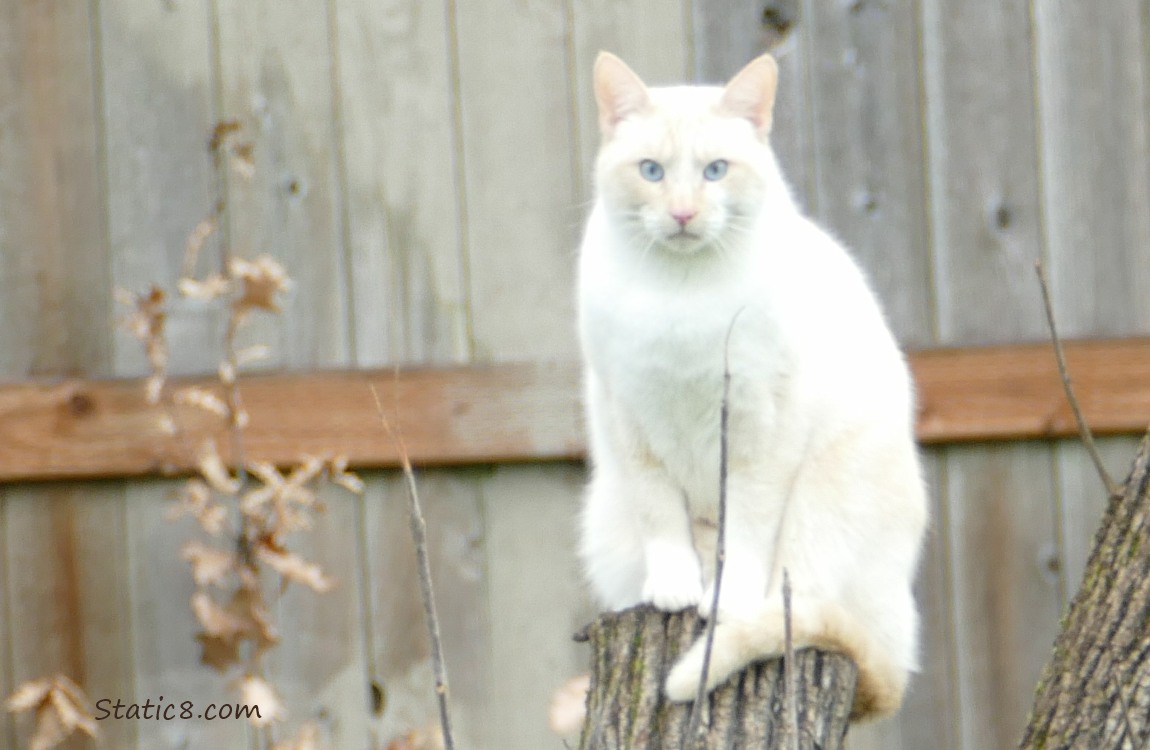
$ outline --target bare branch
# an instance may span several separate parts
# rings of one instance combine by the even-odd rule
[[[1096,471],[1110,497],[1118,495],[1122,488],[1116,484],[1107,472],[1096,445],[1091,431],[1085,420],[1074,392],[1065,360],[1062,344],[1056,327],[1047,278],[1041,261],[1035,261],[1035,269],[1039,280],[1045,312],[1060,375],[1066,396],[1070,405],[1078,427],[1080,438],[1085,446],[1095,466]]]
[[[784,566],[783,573],[782,591],[784,610],[784,647],[783,664],[785,688],[784,699],[784,714],[786,718],[786,725],[793,750],[799,750],[800,742],[797,702],[798,691],[794,648],[793,643],[791,585],[788,571]]]
[[[436,681],[435,689],[445,750],[454,750],[455,747],[448,703],[448,680],[433,589],[426,535],[426,525],[423,515],[414,473],[406,447],[401,436],[396,433],[386,416],[377,390],[373,384],[370,388],[381,423],[393,441],[399,455],[408,493],[411,530],[416,550],[418,574],[424,610],[430,638],[434,672]]]
[[[728,473],[728,439],[730,372],[729,356],[730,340],[735,324],[746,307],[742,307],[736,312],[729,325],[724,345],[723,383],[720,410],[720,456],[719,493],[713,593],[705,638],[704,656],[696,696],[688,725],[687,738],[696,737],[701,740],[706,733],[702,713],[706,705],[706,685],[711,659],[725,557],[726,516]]]

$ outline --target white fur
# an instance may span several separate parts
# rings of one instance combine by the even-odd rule
[[[597,199],[582,242],[579,271],[579,327],[583,348],[592,478],[586,493],[581,553],[595,595],[611,610],[647,602],[669,611],[697,604],[708,615],[719,485],[719,419],[727,329],[731,380],[726,560],[709,685],[717,685],[751,661],[778,655],[781,649],[781,574],[785,567],[795,588],[795,644],[845,650],[861,667],[858,716],[894,711],[916,660],[917,617],[911,589],[927,512],[913,432],[913,392],[906,364],[861,272],[841,246],[797,210],[766,141],[774,93],[773,60],[760,57],[724,88],[647,89],[618,59],[604,55],[595,68],[604,137],[596,172]],[[674,701],[693,697],[701,665],[700,643],[672,671],[665,689]],[[640,177],[638,163],[652,158],[665,167],[665,178],[655,183]],[[701,170],[717,158],[730,163],[722,180],[704,180]],[[694,213],[681,236],[673,211]]]

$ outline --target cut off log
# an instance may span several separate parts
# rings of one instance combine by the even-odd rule
[[[1121,493],[1111,497],[1084,574],[1084,578],[1066,616],[1050,660],[1037,687],[1035,703],[1020,747],[1024,750],[1067,750],[1071,749],[1118,750],[1147,748],[1150,735],[1150,433],[1141,442],[1130,474]]]
[[[662,693],[663,680],[677,659],[705,630],[705,623],[693,609],[670,614],[645,606],[603,615],[584,631],[592,651],[592,674],[579,750],[790,750],[794,746],[784,723],[785,687],[782,659],[753,664],[708,695],[704,738],[692,744],[686,734],[693,704],[669,703]],[[857,669],[852,661],[844,655],[809,649],[796,653],[799,747],[803,750],[840,750],[846,733],[857,680]]]

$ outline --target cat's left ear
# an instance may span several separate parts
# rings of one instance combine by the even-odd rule
[[[598,104],[600,128],[604,138],[610,137],[616,125],[628,116],[642,112],[650,107],[649,93],[644,83],[620,58],[608,52],[602,51],[597,57],[593,72],[593,83],[595,96]]]
[[[778,80],[778,66],[771,54],[763,54],[748,64],[730,80],[723,91],[718,111],[729,116],[745,118],[753,124],[760,138],[765,140],[770,132]]]

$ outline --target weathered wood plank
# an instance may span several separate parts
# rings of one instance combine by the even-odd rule
[[[805,35],[812,51],[809,57],[818,218],[846,243],[868,274],[902,345],[923,347],[933,342],[925,178],[918,61],[916,4],[910,0],[880,3],[827,3],[808,0],[805,4]]]
[[[985,0],[963,3],[923,0],[921,37],[937,330],[939,342],[946,345],[1046,339],[1032,263],[1042,253],[1036,137],[1028,7]],[[956,702],[953,708],[961,748],[1010,747],[1019,735],[1035,680],[1045,660],[1045,644],[1058,623],[1058,581],[1044,566],[1056,550],[1051,448],[1040,443],[950,448],[943,457],[947,517],[938,521],[948,532]]]
[[[0,346],[0,371],[10,375],[109,374],[112,309],[98,116],[95,107],[98,73],[89,3],[62,5],[7,1],[0,9],[0,155],[0,287],[3,291],[4,346]]]
[[[381,424],[370,389],[374,383],[390,424],[402,435],[411,459],[421,466],[580,458],[583,452],[578,368],[572,364],[528,364],[386,371],[341,371],[248,376],[240,384],[251,419],[245,442],[248,456],[287,465],[303,455],[340,454],[362,467],[397,467],[399,455]],[[0,387],[0,480],[128,476],[187,471],[194,463],[178,442],[162,435],[156,410],[146,404],[139,381],[64,381],[30,381]],[[917,433],[922,443],[1028,439],[1076,435],[1076,430],[1048,344],[933,350],[910,355],[920,400]],[[1067,343],[1067,356],[1080,403],[1094,431],[1104,434],[1140,432],[1150,419],[1150,339]],[[218,418],[190,407],[178,407],[176,413],[191,446],[204,436],[222,435]],[[176,387],[209,381],[176,378]]]
[[[1060,611],[1054,499],[1050,452],[1045,446],[1028,444],[1006,450],[991,446],[954,447],[948,450],[947,472],[949,543],[953,553],[954,616],[963,745],[969,748],[1011,747],[1017,742],[1033,697],[1033,689],[1057,631]]]
[[[369,476],[362,535],[366,553],[365,572],[368,583],[369,615],[373,628],[371,668],[383,701],[376,716],[374,746],[384,747],[409,733],[439,725],[433,673],[408,516],[408,501],[403,479],[394,473]],[[420,471],[418,485],[428,533],[428,546],[449,680],[453,722],[460,747],[493,747],[485,734],[490,731],[489,706],[502,700],[491,692],[490,636],[484,522],[474,471]]]
[[[200,663],[201,649],[195,637],[200,628],[189,605],[195,588],[188,564],[180,558],[180,549],[186,541],[202,537],[197,525],[188,517],[173,521],[168,516],[172,500],[180,490],[180,483],[172,480],[131,482],[126,492],[129,511],[126,521],[126,534],[131,543],[125,548],[124,580],[132,593],[129,611],[134,645],[132,666],[137,676],[136,694],[142,699],[162,697],[177,704],[192,700],[197,716],[210,704],[235,703],[237,696],[227,677]],[[250,742],[247,721],[211,721],[195,718],[168,722],[138,722],[138,748],[246,747]]]
[[[447,4],[359,0],[334,0],[337,40],[341,158],[351,274],[350,281],[355,363],[362,367],[401,363],[465,361],[468,356],[468,290],[463,257],[462,188],[457,175],[457,130],[453,102],[454,74],[448,31]]]
[[[112,302],[101,146],[102,130],[98,107],[101,46],[91,3],[51,4],[16,2],[0,6],[0,213],[0,318],[0,371],[6,378],[33,375],[105,376],[110,374]],[[0,574],[8,605],[3,648],[11,659],[5,679],[11,685],[64,672],[95,698],[134,696],[127,589],[119,575],[125,544],[123,491],[119,482],[100,485],[7,487],[0,496],[5,536]],[[25,746],[32,734],[30,718],[5,715],[0,718],[0,736],[11,735],[13,747]],[[108,746],[133,746],[137,728],[130,723],[102,726]],[[76,738],[61,746],[68,750],[84,745]]]
[[[15,683],[63,674],[82,686],[93,703],[102,699],[136,702],[135,668],[131,658],[128,580],[120,573],[126,568],[125,502],[122,486],[115,484],[25,486],[6,488],[2,494],[6,555],[0,568],[11,607],[7,646],[12,656],[12,678]],[[107,746],[134,747],[137,730],[136,722],[109,720],[98,724]],[[16,747],[27,746],[33,724],[27,716],[19,722]],[[66,747],[84,747],[78,740]]]
[[[351,337],[346,219],[340,185],[337,116],[341,82],[336,71],[336,20],[330,3],[305,0],[226,0],[216,3],[222,108],[226,117],[237,117],[248,125],[253,144],[254,174],[250,179],[231,171],[227,174],[228,238],[232,252],[245,258],[269,252],[282,263],[295,282],[281,315],[264,318],[243,333],[245,341],[271,344],[274,362],[292,367],[345,366],[351,363]],[[285,638],[266,658],[266,676],[279,690],[295,722],[322,717],[333,746],[366,746],[366,634],[357,576],[356,548],[346,540],[355,536],[358,507],[353,503],[332,503],[331,512],[309,533],[292,539],[292,550],[322,564],[329,573],[348,585],[319,598],[307,591],[289,591],[274,613]],[[282,412],[310,398],[299,392],[293,401],[280,402]]]
[[[571,636],[593,618],[575,551],[579,502],[585,476],[581,466],[500,466],[481,487],[486,526],[486,565],[489,577],[487,604],[491,630],[491,670],[487,689],[494,698],[488,705],[489,747],[512,748],[543,748],[562,744],[547,725],[548,705],[553,692],[571,677],[587,670],[587,647],[574,642]]]
[[[453,30],[457,44],[462,160],[466,198],[465,226],[474,355],[480,361],[514,361],[529,357],[545,359],[574,356],[577,350],[574,324],[574,255],[583,213],[577,210],[576,175],[580,168],[573,154],[572,78],[569,70],[566,11],[561,3],[524,3],[517,0],[490,0],[482,3],[456,3]]]
[[[99,4],[103,59],[103,116],[106,124],[107,190],[114,285],[140,292],[153,283],[170,286],[181,273],[187,237],[217,202],[217,185],[208,144],[217,116],[210,1],[198,0],[169,4],[138,0],[110,0]],[[179,558],[182,545],[196,536],[193,523],[169,521],[166,516],[178,484],[170,482],[132,482],[126,489],[127,516],[124,564],[116,573],[131,590],[131,604],[126,611],[132,637],[131,668],[136,676],[136,697],[180,703],[191,701],[198,715],[211,703],[219,704],[236,698],[225,677],[200,663],[200,651],[194,636],[198,627],[189,605],[193,587],[189,567]],[[171,370],[176,373],[209,372],[222,357],[221,314],[199,302],[190,302],[171,296],[167,324]],[[251,736],[246,722],[192,720],[136,723],[138,748],[235,747],[247,745]],[[122,330],[115,339],[115,369],[119,376],[138,375],[148,370],[141,345]],[[201,253],[201,272],[219,267],[219,234],[208,239]]]
[[[273,348],[271,363],[299,368],[347,364],[350,355],[347,296],[348,274],[343,246],[343,220],[338,183],[334,110],[336,92],[327,4],[303,0],[221,0],[217,6],[222,118],[239,120],[245,128],[240,137],[253,143],[254,174],[249,177],[228,168],[225,173],[228,204],[227,240],[234,255],[250,258],[267,252],[281,262],[295,281],[281,315],[257,317],[242,335],[242,342],[268,344]]]

